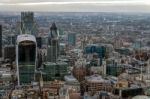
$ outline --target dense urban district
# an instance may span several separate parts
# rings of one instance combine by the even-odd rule
[[[141,13],[103,13],[85,12],[80,13],[62,12],[58,13],[54,12],[0,12],[0,99],[150,99],[150,14]]]

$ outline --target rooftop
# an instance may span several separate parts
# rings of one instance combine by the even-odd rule
[[[105,78],[101,78],[103,77],[99,75],[94,74],[96,75],[89,76],[84,78],[88,81],[91,82],[101,82],[99,83],[104,82],[108,82],[110,81],[103,79]]]

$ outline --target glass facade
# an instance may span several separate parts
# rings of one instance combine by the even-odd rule
[[[28,34],[37,35],[34,33],[37,33],[37,27],[34,20],[34,13],[32,12],[21,12],[21,29],[23,34]]]
[[[69,74],[68,73],[68,64],[64,62],[56,62],[58,63],[46,62],[48,63],[44,63],[43,72],[42,70],[43,74],[42,77],[43,75],[43,80],[46,81],[57,80],[55,79],[59,80],[63,80],[65,75]]]
[[[68,36],[68,44],[74,46],[76,45],[76,34],[74,33],[69,33]]]
[[[106,71],[107,75],[119,76],[120,74],[124,72],[124,68],[120,66],[117,66],[113,64],[108,64],[107,67]]]
[[[59,55],[59,41],[58,36],[59,36],[57,32],[57,28],[55,24],[54,22],[50,28],[50,31],[48,39],[48,43],[47,54],[47,61],[50,62],[56,62],[57,59]]]
[[[106,48],[104,46],[100,46],[92,45],[91,46],[87,46],[84,51],[85,54],[97,53],[99,57],[100,58],[104,58],[106,53]]]
[[[36,55],[36,46],[34,42],[30,41],[24,41],[20,43],[18,49],[18,57],[19,73],[19,78],[21,86],[23,84],[27,84],[34,80],[35,67],[35,63],[36,59],[35,61],[36,57],[35,59]]]

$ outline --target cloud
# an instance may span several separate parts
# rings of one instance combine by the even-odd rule
[[[0,11],[46,11],[56,11],[60,12],[61,11],[66,12],[70,12],[74,11],[79,12],[111,12],[115,11],[120,12],[149,12],[150,10],[150,1],[148,0],[4,0],[0,1]]]
[[[132,5],[139,4],[145,4],[143,5],[148,4],[150,5],[150,1],[146,0],[58,0],[60,1],[56,0],[48,0],[50,1],[46,0],[37,0],[39,1],[35,0],[15,0],[9,1],[11,0],[7,0],[4,2],[0,1],[0,4],[3,5],[41,5],[56,4],[134,4]],[[6,2],[7,1],[9,2]]]
[[[1,3],[5,2],[8,3],[32,3],[45,2],[93,2],[91,1],[96,2],[102,2],[106,1],[113,2],[117,1],[118,3],[118,1],[122,2],[123,1],[132,2],[130,1],[135,2],[143,1],[146,2],[150,1],[148,0],[0,0]]]

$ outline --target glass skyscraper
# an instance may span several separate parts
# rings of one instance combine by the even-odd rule
[[[32,12],[21,12],[21,30],[22,34],[31,34],[36,36],[38,34],[34,34],[38,32],[37,31],[36,25],[34,19],[34,13]]]
[[[56,62],[57,59],[59,55],[59,35],[57,31],[57,27],[56,26],[54,22],[50,28],[50,33],[48,37],[48,41],[47,56],[47,61],[50,62]]]
[[[34,82],[35,72],[36,67],[37,55],[37,46],[35,37],[31,35],[27,34],[22,34],[24,35],[19,35],[17,38],[16,53],[16,61],[17,65],[18,79],[18,85],[30,84],[33,80]]]

